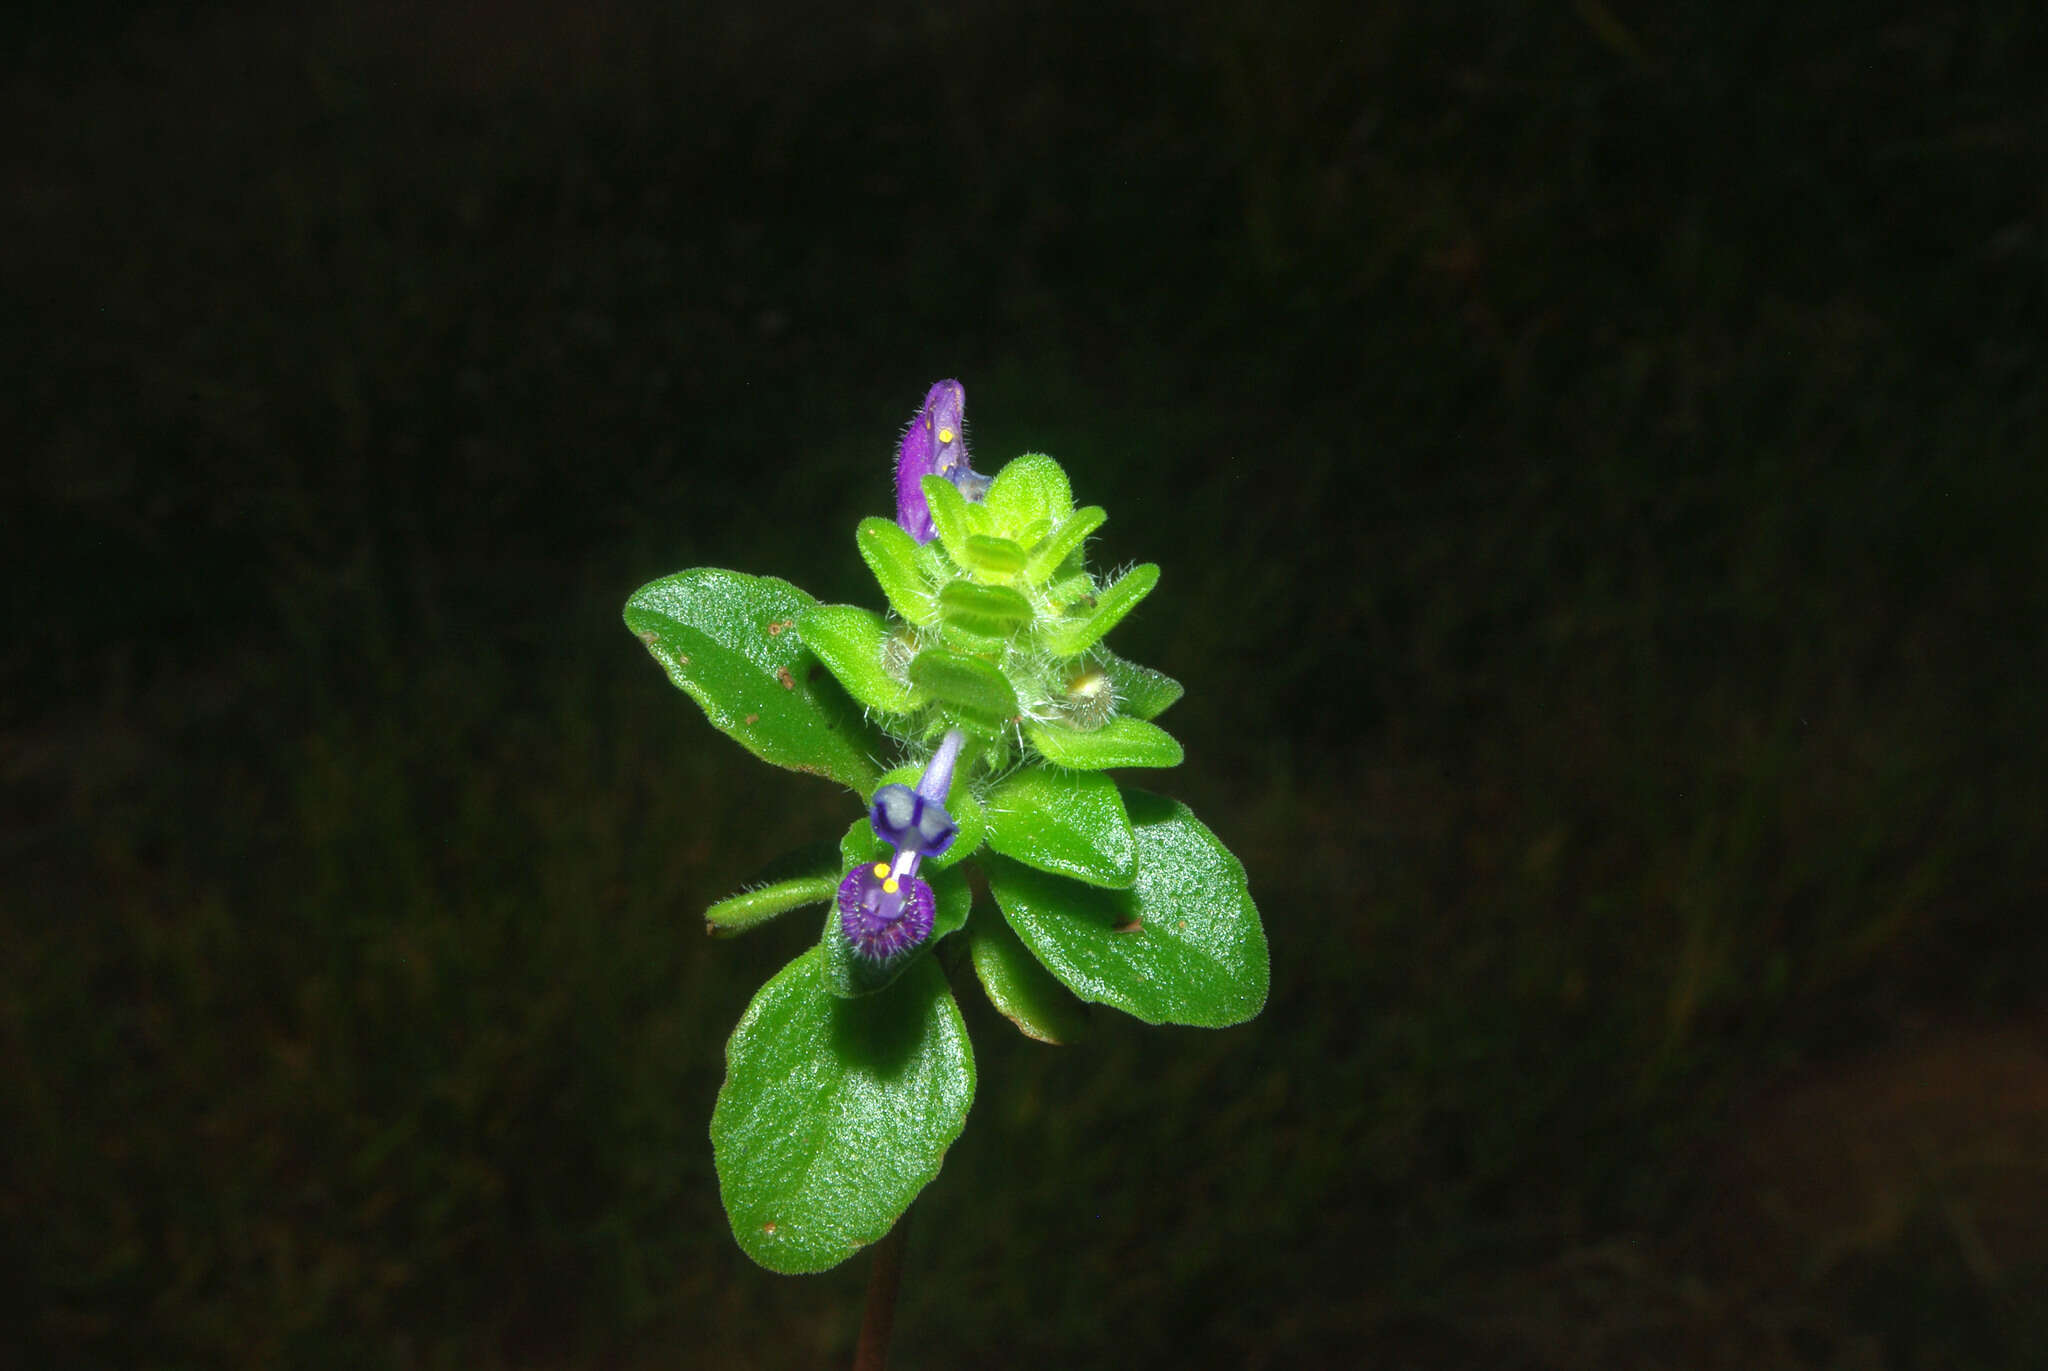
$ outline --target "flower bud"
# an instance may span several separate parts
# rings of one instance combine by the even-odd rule
[[[980,501],[992,479],[971,469],[964,430],[964,387],[956,380],[949,379],[933,384],[899,445],[896,474],[898,524],[919,543],[929,542],[936,534],[921,485],[922,477],[936,473],[952,481],[969,501]]]

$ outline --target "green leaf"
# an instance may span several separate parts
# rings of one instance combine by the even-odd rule
[[[713,1113],[710,1131],[722,1198],[737,1242],[758,1264],[787,1275],[830,1269],[883,1235],[940,1169],[946,1150],[961,1132],[975,1090],[975,1066],[962,1019],[941,972],[931,958],[920,959],[887,994],[841,1000],[824,989],[820,950],[812,947],[785,967],[757,993],[727,1044],[727,1074]]]
[[[790,910],[832,900],[841,875],[833,872],[818,876],[796,878],[752,888],[716,902],[705,911],[707,931],[717,937],[728,937],[745,932]]]
[[[921,868],[918,876],[928,882],[934,895],[934,922],[931,934],[919,945],[886,962],[871,962],[855,952],[843,935],[837,903],[828,912],[820,938],[824,984],[833,995],[850,998],[871,995],[888,987],[918,961],[927,957],[941,939],[965,926],[973,897],[967,881],[961,873]]]
[[[1035,521],[1044,520],[1049,524],[1068,515],[1073,504],[1068,477],[1058,462],[1043,454],[1026,454],[1007,463],[995,476],[983,500],[992,532],[1015,539]]]
[[[1093,659],[1109,677],[1121,713],[1143,720],[1153,719],[1182,697],[1184,689],[1180,682],[1154,669],[1130,662],[1104,650],[1098,650]]]
[[[1183,804],[1133,789],[1124,795],[1138,847],[1138,877],[1133,889],[1113,892],[1047,874],[998,856],[988,860],[990,889],[1008,922],[1051,973],[1083,1000],[1110,1005],[1148,1022],[1218,1027],[1245,1021],[1260,1012],[1268,993],[1268,945],[1240,863]]]
[[[875,834],[868,819],[862,818],[854,822],[842,837],[840,844],[842,859],[840,871],[842,876],[856,865],[890,859],[894,852]]]
[[[998,728],[1019,712],[1015,693],[1006,676],[993,664],[976,656],[928,646],[909,665],[911,684],[935,698],[978,717],[984,725]]]
[[[924,702],[913,689],[891,676],[884,664],[884,652],[889,630],[877,614],[853,605],[815,605],[798,616],[798,627],[804,642],[858,702],[885,713],[902,714],[915,709]]]
[[[1100,886],[1126,888],[1135,882],[1137,852],[1130,822],[1115,784],[1099,772],[1061,770],[1033,765],[1017,771],[990,790],[986,806],[988,842],[995,851],[1037,869]]]
[[[1091,577],[1081,568],[1078,558],[1066,564],[1071,571],[1043,585],[1043,593],[1056,613],[1065,613],[1068,606],[1092,604],[1096,586]]]
[[[827,840],[809,843],[779,857],[751,877],[744,890],[710,906],[705,915],[708,934],[721,938],[736,936],[790,910],[830,900],[845,869],[838,844]]]
[[[856,533],[857,546],[893,609],[905,620],[927,627],[937,620],[937,604],[924,570],[919,564],[920,545],[894,521],[871,517],[861,520]]]
[[[1133,568],[1098,596],[1093,607],[1080,614],[1074,614],[1051,625],[1044,632],[1045,646],[1057,656],[1076,655],[1096,642],[1127,615],[1157,584],[1160,573],[1157,564],[1145,563]]]
[[[973,967],[993,1006],[1030,1038],[1056,1046],[1076,1042],[1086,1029],[1089,1012],[1023,945],[1006,921],[984,919],[967,935]]]
[[[985,575],[1004,578],[1013,576],[1023,569],[1026,554],[1022,546],[1008,538],[981,534],[972,534],[967,537],[965,549],[968,569]]]
[[[1053,520],[1041,518],[1032,520],[1020,528],[1009,530],[1005,536],[1017,543],[1025,552],[1027,557],[1031,549],[1049,532],[1053,525]],[[1062,517],[1069,511],[1062,511]]]
[[[940,614],[948,626],[963,629],[971,635],[1000,642],[1031,621],[1034,613],[1030,602],[1017,590],[1001,585],[981,585],[965,580],[952,580],[944,586],[939,595]]]
[[[796,629],[797,617],[816,602],[786,581],[705,567],[683,572],[644,585],[629,599],[622,617],[676,684],[700,704],[710,722],[763,760],[789,769],[828,777],[865,792],[877,772],[869,753],[879,744],[851,700],[805,645]]]
[[[1076,510],[1053,527],[1029,552],[1024,574],[1033,584],[1042,583],[1054,574],[1070,555],[1080,548],[1087,537],[1106,521],[1106,512],[1100,506],[1087,506]]]
[[[928,585],[937,586],[952,578],[958,572],[941,543],[935,540],[916,546],[914,563]]]
[[[1051,764],[1079,770],[1099,770],[1112,767],[1170,767],[1179,765],[1184,755],[1179,743],[1158,726],[1133,717],[1119,715],[1093,731],[1082,731],[1060,725],[1025,721],[1023,728],[1026,738]]]
[[[979,506],[970,505],[953,481],[939,475],[925,475],[921,482],[938,541],[956,565],[965,566],[968,560],[967,539],[972,534],[986,531]]]

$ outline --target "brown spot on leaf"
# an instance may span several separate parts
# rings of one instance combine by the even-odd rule
[[[765,1234],[771,1236],[775,1234],[777,1230],[777,1225],[772,1221],[766,1221],[761,1226],[761,1231]]]
[[[658,635],[652,630],[638,632],[636,635],[645,645],[652,647],[658,642]]]
[[[770,636],[778,636],[787,629],[795,626],[794,618],[785,620],[770,622],[767,626],[767,630]]]
[[[757,714],[747,714],[743,720],[746,725],[751,726],[757,723],[760,716]]]
[[[1186,920],[1182,919],[1176,921],[1175,925],[1176,931],[1185,931],[1186,927]]]
[[[790,690],[795,690],[795,681],[787,667],[778,668],[777,675],[778,679],[784,688]]]
[[[1127,921],[1114,926],[1113,931],[1120,933],[1132,933],[1141,932],[1143,928],[1142,916],[1134,916]]]

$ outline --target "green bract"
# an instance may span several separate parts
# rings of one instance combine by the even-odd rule
[[[734,1235],[754,1260],[783,1273],[825,1270],[883,1235],[937,1171],[971,1104],[975,1067],[953,991],[973,977],[998,1011],[1034,1040],[1067,1044],[1082,1032],[1089,1001],[1151,1022],[1221,1027],[1255,1016],[1268,993],[1267,942],[1240,863],[1182,804],[1116,784],[1107,768],[1177,766],[1181,745],[1152,721],[1182,695],[1178,681],[1112,654],[1101,641],[1158,584],[1159,567],[1143,563],[1108,581],[1087,569],[1085,543],[1107,518],[1098,506],[1074,507],[1067,475],[1052,458],[1030,454],[1003,467],[976,501],[944,473],[898,484],[930,519],[930,542],[912,536],[922,519],[863,519],[855,537],[888,609],[819,604],[784,581],[706,568],[647,584],[626,605],[626,623],[713,724],[767,762],[839,781],[866,807],[883,785],[916,786],[937,738],[956,728],[966,739],[942,805],[958,833],[925,867],[935,911],[929,937],[872,962],[843,937],[837,900],[850,871],[873,883],[894,852],[863,817],[842,839],[796,852],[704,915],[715,936],[742,934],[794,908],[826,906],[822,935],[757,994],[727,1046],[728,1073],[711,1122],[715,1162]]]

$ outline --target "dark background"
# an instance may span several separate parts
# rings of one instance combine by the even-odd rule
[[[1246,861],[1273,945],[1273,999],[1253,1025],[1207,1034],[1099,1015],[1085,1047],[1042,1049],[967,996],[982,1085],[966,1133],[916,1211],[897,1333],[900,1366],[2025,1368],[2048,1346],[2048,820],[2041,707],[2048,583],[2048,44],[2038,4],[1186,4],[560,5],[434,1],[295,10],[82,6],[7,42],[1,424],[7,597],[0,1007],[0,1360],[27,1366],[802,1367],[849,1356],[866,1264],[788,1279],[752,1267],[725,1230],[705,1135],[726,1032],[810,921],[710,945],[696,916],[779,849],[843,829],[848,796],[752,762],[674,691],[617,618],[635,585],[692,564],[781,574],[824,599],[880,603],[851,543],[856,518],[888,510],[893,441],[931,380],[963,378],[979,466],[1045,449],[1110,513],[1099,562],[1160,561],[1166,579],[1116,644],[1188,683],[1171,721],[1191,760],[1153,783],[1187,800]]]

